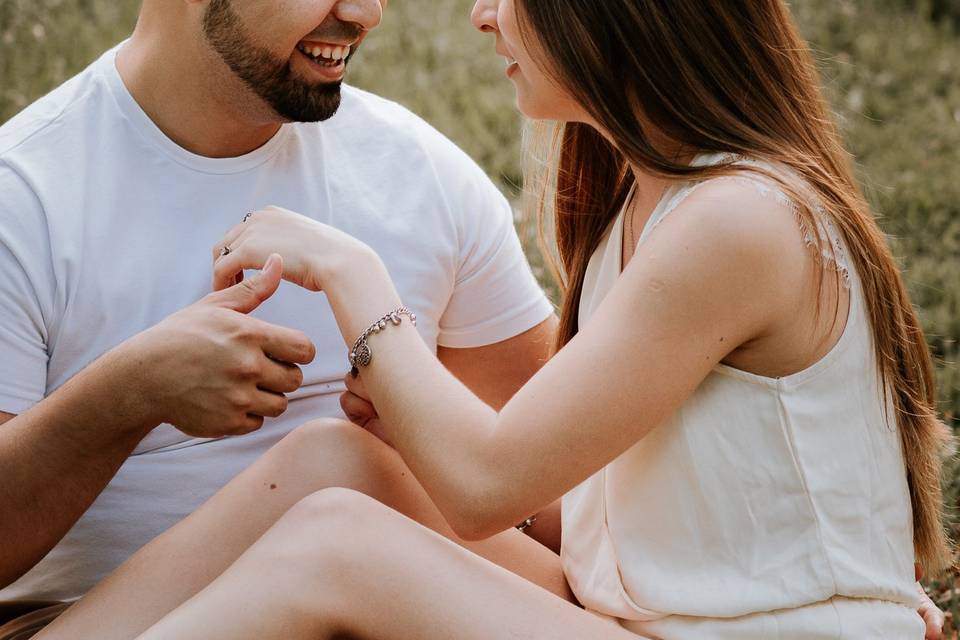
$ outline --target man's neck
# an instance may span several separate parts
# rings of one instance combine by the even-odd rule
[[[264,106],[261,113],[252,113],[237,106],[251,103],[252,98],[244,85],[219,69],[211,69],[209,65],[224,65],[220,59],[208,61],[203,56],[209,52],[189,51],[187,47],[171,47],[166,43],[136,33],[119,50],[116,63],[120,77],[136,102],[164,134],[181,147],[198,155],[214,158],[238,157],[261,147],[279,131],[281,124]]]

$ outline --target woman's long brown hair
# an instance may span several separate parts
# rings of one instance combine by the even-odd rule
[[[564,293],[558,349],[577,333],[579,301],[588,260],[623,204],[633,183],[631,166],[661,177],[678,180],[698,180],[750,170],[767,174],[795,201],[802,224],[812,230],[819,227],[813,199],[843,237],[860,280],[871,326],[880,382],[895,413],[903,449],[912,504],[915,554],[928,573],[936,574],[949,564],[950,554],[942,520],[941,453],[950,434],[936,413],[933,366],[924,335],[895,261],[858,184],[824,100],[813,58],[782,0],[727,0],[719,3],[694,0],[517,0],[517,16],[528,49],[542,54],[543,66],[590,114],[606,135],[586,124],[536,125],[542,131],[532,139],[547,150],[528,147],[527,188],[534,194],[541,223],[552,208]],[[803,179],[803,188],[773,172],[731,164],[698,168],[676,163],[659,152],[641,123],[690,150],[728,153],[767,162]],[[824,240],[817,234],[809,234],[819,256]]]

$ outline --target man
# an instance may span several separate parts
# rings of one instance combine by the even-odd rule
[[[210,295],[211,247],[248,212],[274,203],[304,213],[354,234],[381,253],[407,305],[416,311],[423,337],[453,371],[487,401],[500,406],[534,372],[549,351],[554,322],[551,307],[528,270],[513,228],[510,208],[481,171],[447,140],[399,106],[340,84],[346,67],[368,32],[380,23],[383,0],[146,0],[131,39],[0,128],[0,476],[0,623],[78,597],[145,543],[184,517],[297,425],[313,417],[338,415],[347,354],[323,297],[279,282],[279,272],[267,272]]]

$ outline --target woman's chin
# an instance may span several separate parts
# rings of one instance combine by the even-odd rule
[[[522,96],[518,95],[515,105],[518,111],[524,116],[532,120],[555,121],[565,120],[553,109],[549,108],[549,105],[545,105],[534,101],[525,100]]]
[[[521,92],[517,92],[515,104],[516,109],[524,116],[532,120],[562,122],[590,122],[589,114],[575,109],[560,109],[553,101],[533,99]]]

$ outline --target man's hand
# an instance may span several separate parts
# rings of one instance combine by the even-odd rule
[[[215,437],[245,433],[260,427],[265,416],[280,415],[288,404],[283,394],[297,389],[303,380],[297,365],[311,362],[316,349],[301,332],[277,327],[246,315],[277,291],[283,267],[279,257],[272,257],[258,276],[227,290],[214,293],[107,352],[34,407],[2,424],[0,431],[0,545],[0,588],[9,585],[36,564],[57,544],[100,493],[144,436],[162,422],[171,423],[193,437]]]
[[[280,256],[272,256],[258,275],[227,289],[213,293],[132,339],[120,347],[128,359],[136,359],[142,397],[154,407],[156,421],[170,423],[188,435],[199,437],[214,437],[245,434],[261,427],[265,417],[278,417],[288,408],[285,393],[295,391],[302,384],[302,373],[297,364],[308,364],[315,356],[315,347],[303,332],[272,325],[247,315],[275,292],[281,279],[283,268]]]

